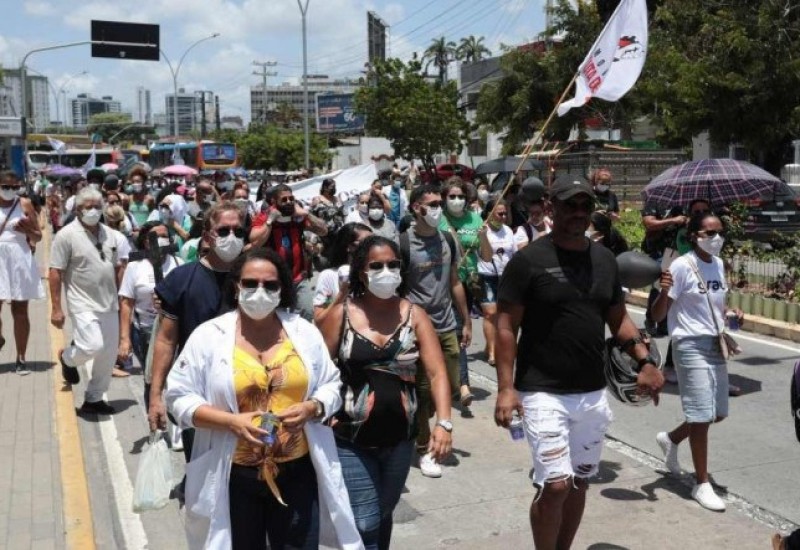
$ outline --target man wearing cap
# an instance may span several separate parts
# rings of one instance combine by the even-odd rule
[[[533,460],[532,482],[537,491],[529,510],[535,548],[542,550],[571,547],[582,517],[588,480],[597,472],[605,434],[612,417],[606,398],[604,370],[605,324],[619,342],[629,343],[625,349],[640,364],[639,390],[653,396],[655,402],[663,383],[663,377],[639,337],[639,332],[627,314],[615,259],[611,252],[585,236],[595,204],[594,190],[581,176],[564,175],[558,178],[552,186],[553,222],[552,232],[534,241],[512,257],[503,274],[499,287],[496,351],[498,386],[495,420],[498,425],[508,427],[514,412],[522,417]]]

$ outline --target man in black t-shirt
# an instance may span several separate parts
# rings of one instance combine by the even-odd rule
[[[244,247],[244,216],[241,209],[233,202],[225,201],[210,208],[206,214],[202,239],[210,246],[209,252],[197,262],[182,265],[174,269],[155,289],[161,305],[159,327],[154,346],[148,416],[151,430],[166,428],[166,410],[162,396],[166,379],[172,366],[173,360],[182,349],[191,334],[197,326],[233,308],[223,297],[223,288],[230,268]],[[191,456],[194,430],[188,429],[182,432],[184,451],[188,463]]]
[[[606,168],[599,168],[592,174],[592,182],[595,195],[596,210],[603,212],[613,221],[618,221],[620,217],[619,213],[620,211],[618,196],[611,190],[612,176],[611,172]]]
[[[535,547],[541,549],[570,548],[582,516],[588,479],[597,472],[604,438],[611,416],[604,389],[604,333],[606,323],[618,342],[630,342],[626,349],[638,362],[641,369],[638,380],[641,391],[651,394],[656,402],[664,380],[645,347],[640,343],[638,330],[628,316],[613,253],[584,237],[595,205],[593,189],[584,178],[566,175],[558,178],[551,189],[553,205],[553,227],[551,233],[535,241],[513,256],[505,269],[499,287],[496,350],[498,390],[495,418],[497,424],[508,428],[514,412],[522,416],[532,452],[534,468],[533,482],[538,491],[529,510]]]

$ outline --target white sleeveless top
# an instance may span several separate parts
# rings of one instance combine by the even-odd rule
[[[0,227],[5,223],[5,227],[0,237],[0,243],[16,243],[28,249],[28,246],[25,234],[15,230],[17,224],[24,216],[23,205],[19,201],[16,205],[12,204],[7,206],[0,206]],[[8,217],[8,223],[5,222]],[[11,209],[13,205],[13,212]]]

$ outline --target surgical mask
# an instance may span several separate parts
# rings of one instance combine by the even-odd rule
[[[81,221],[85,224],[89,226],[95,226],[99,223],[101,216],[101,211],[96,208],[85,209],[81,214]]]
[[[488,201],[490,195],[488,190],[484,189],[479,189],[477,192],[477,196],[480,201],[484,202]]]
[[[244,244],[243,239],[236,237],[232,231],[227,237],[217,237],[215,241],[214,251],[218,258],[226,263],[231,262],[238,257],[243,248]]]
[[[595,190],[600,193],[603,193],[607,192],[610,188],[610,186],[605,184],[599,184],[595,186]]]
[[[4,189],[0,190],[0,198],[1,198],[5,201],[10,201],[14,200],[17,196],[17,191],[14,189]]]
[[[378,271],[372,271],[368,272],[368,289],[372,294],[381,299],[388,299],[395,295],[397,289],[402,281],[401,275],[399,269],[387,269],[389,268]]]
[[[369,218],[374,221],[378,221],[382,219],[384,215],[384,210],[381,208],[376,208],[372,209],[369,209],[368,214]]]
[[[394,180],[393,182],[393,186],[396,190],[397,189],[401,188],[402,184],[402,180]]]
[[[358,207],[358,211],[362,214],[367,215],[369,210],[368,205],[366,204],[359,204]]]
[[[465,199],[461,198],[455,198],[451,199],[447,199],[447,204],[450,211],[455,214],[461,214],[464,210],[466,203]]]
[[[158,237],[157,241],[159,248],[165,247],[169,247],[171,244],[171,240],[167,237]]]
[[[280,302],[280,290],[268,292],[262,286],[254,289],[240,289],[238,300],[239,307],[246,316],[254,320],[262,320],[271,314],[278,306]]]
[[[716,235],[713,237],[698,237],[697,241],[698,247],[707,253],[713,256],[719,256],[724,245],[725,240],[721,235]]]
[[[438,227],[439,223],[442,213],[441,207],[427,207],[426,209],[427,211],[423,218],[428,225],[432,227]]]
[[[145,187],[141,184],[134,184],[132,185],[131,186],[131,193],[135,194],[139,194],[143,192]]]
[[[238,198],[233,200],[233,202],[242,209],[242,210],[247,211],[248,203],[249,203],[248,199],[244,198]]]

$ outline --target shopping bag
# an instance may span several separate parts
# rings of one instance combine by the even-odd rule
[[[168,505],[170,492],[172,488],[173,474],[170,453],[162,431],[151,432],[149,444],[142,454],[140,461],[135,483],[133,499],[133,511],[137,513],[160,509]]]

